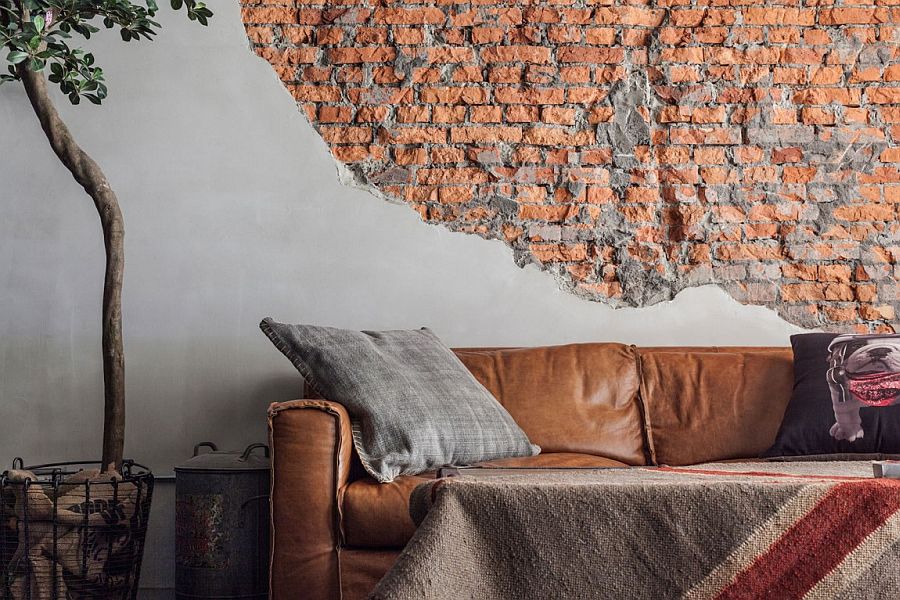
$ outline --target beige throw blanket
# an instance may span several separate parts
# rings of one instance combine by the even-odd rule
[[[900,480],[873,479],[871,463],[805,463],[720,464],[688,468],[565,470],[464,470],[460,476],[427,483],[414,490],[411,511],[420,528],[389,572],[370,597],[377,599],[610,599],[735,599],[844,598],[857,600],[900,597]]]

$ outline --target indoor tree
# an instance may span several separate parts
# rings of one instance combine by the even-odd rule
[[[0,82],[20,81],[24,86],[28,99],[55,154],[92,199],[99,214],[104,240],[106,260],[102,308],[102,344],[105,406],[102,457],[102,471],[120,470],[124,445],[125,395],[121,303],[121,292],[124,264],[123,219],[117,197],[100,167],[77,143],[55,107],[48,89],[48,82],[58,87],[71,103],[77,105],[84,99],[98,106],[107,97],[107,90],[102,69],[96,65],[93,54],[69,43],[76,36],[88,39],[100,30],[96,25],[118,30],[123,41],[152,40],[160,26],[154,19],[158,9],[155,0],[147,0],[143,6],[127,0],[0,0],[0,60],[8,62],[8,73],[0,73]],[[185,9],[189,19],[205,25],[213,13],[202,3],[195,0],[171,0],[172,9]]]

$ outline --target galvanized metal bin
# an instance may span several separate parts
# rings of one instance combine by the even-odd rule
[[[212,599],[264,599],[268,597],[269,541],[269,449],[263,444],[252,444],[243,451],[219,451],[214,443],[204,442],[194,447],[194,457],[176,468],[176,599],[181,600]],[[211,452],[199,453],[202,447],[210,448]]]

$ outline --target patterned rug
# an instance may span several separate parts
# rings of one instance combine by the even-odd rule
[[[800,462],[796,463],[731,463],[679,468],[568,469],[466,469],[457,476],[423,484],[413,494],[411,512],[420,527],[390,572],[370,596],[377,599],[542,598],[657,599],[666,598],[714,599],[900,599],[900,480],[874,479],[870,462]]]

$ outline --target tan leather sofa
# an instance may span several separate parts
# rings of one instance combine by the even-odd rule
[[[703,347],[639,347],[604,343],[535,348],[455,350],[465,364],[508,410],[542,452],[539,456],[498,461],[489,464],[557,466],[678,465],[755,457],[772,444],[792,390],[792,356],[789,348]],[[348,415],[341,405],[319,398],[273,404],[269,414],[273,467],[273,534],[271,592],[273,599],[303,598],[356,600],[364,598],[390,566],[415,529],[407,511],[410,490],[433,474],[400,478],[389,484],[378,484],[363,471],[353,449]]]

